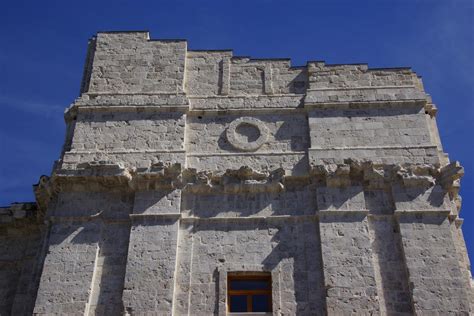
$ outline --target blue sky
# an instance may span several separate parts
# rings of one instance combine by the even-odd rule
[[[307,60],[324,60],[328,63],[368,63],[370,67],[411,66],[423,79],[425,87],[439,109],[438,124],[445,150],[452,160],[459,160],[465,168],[466,174],[462,182],[464,233],[472,257],[474,253],[474,141],[474,2],[470,0],[435,1],[399,0],[356,1],[350,0],[277,1],[269,0],[207,1],[201,0],[169,1],[97,1],[38,1],[4,0],[0,9],[0,205],[7,205],[14,201],[33,201],[31,185],[36,182],[41,174],[49,174],[54,160],[59,157],[64,135],[63,111],[78,95],[88,38],[100,30],[150,30],[152,38],[186,38],[191,49],[216,49],[233,48],[235,55],[249,55],[255,57],[291,57],[293,65],[304,65]]]

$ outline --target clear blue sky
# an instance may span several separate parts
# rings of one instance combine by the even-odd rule
[[[249,55],[255,57],[291,57],[293,65],[303,65],[308,60],[324,60],[328,63],[349,63],[366,62],[371,67],[411,66],[423,79],[427,91],[439,108],[438,123],[445,150],[452,160],[459,160],[465,167],[466,175],[462,182],[464,232],[471,255],[474,260],[474,141],[474,0],[452,0],[448,1],[386,0],[362,1],[346,0],[280,1],[264,0],[208,1],[200,0],[178,1],[174,0],[162,1],[97,1],[40,1],[4,0],[0,9],[0,205],[7,205],[14,201],[33,201],[31,185],[36,182],[41,174],[49,174],[54,160],[59,157],[64,135],[63,111],[78,95],[86,49],[87,40],[99,30],[150,30],[152,38],[186,38],[191,49],[214,49],[233,48],[235,55]]]

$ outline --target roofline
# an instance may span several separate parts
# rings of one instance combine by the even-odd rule
[[[192,50],[188,50],[188,52],[231,52],[234,50],[230,49],[190,49]]]
[[[149,30],[118,30],[115,30],[111,31],[98,31],[96,32],[97,34],[102,33],[150,33]]]

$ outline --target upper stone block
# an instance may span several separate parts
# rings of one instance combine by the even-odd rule
[[[418,100],[427,101],[420,78],[410,68],[369,69],[366,64],[346,65],[327,65],[323,62],[308,62],[306,66],[295,67],[291,66],[291,60],[286,58],[274,59],[253,59],[248,57],[234,56],[232,50],[188,50],[186,40],[151,40],[148,32],[137,31],[135,32],[100,32],[90,41],[83,79],[81,92],[91,95],[95,98],[105,94],[179,95],[184,93],[189,97],[197,97],[228,96],[232,97],[298,95],[306,95],[305,104],[313,105],[322,103],[343,102]],[[183,104],[188,102],[178,101]]]
[[[420,77],[409,68],[397,68],[369,69],[366,64],[344,65],[327,65],[323,62],[308,62],[309,85],[306,98],[306,104],[315,104],[341,102],[368,102],[391,101],[404,101],[408,100],[417,101],[426,101],[427,97],[423,89],[423,85]]]
[[[255,59],[243,56],[234,56],[232,50],[188,50],[186,40],[150,40],[148,32],[101,32],[90,41],[82,87],[82,94],[69,109],[70,127],[61,168],[71,170],[85,163],[107,161],[119,163],[126,168],[148,169],[159,162],[176,163],[198,170],[224,171],[228,169],[237,169],[244,165],[260,171],[267,171],[282,168],[288,175],[303,176],[314,166],[345,163],[347,159],[368,161],[377,164],[433,164],[441,167],[449,161],[442,149],[435,121],[436,108],[424,90],[421,79],[409,68],[370,69],[366,64],[329,65],[319,61],[310,61],[304,66],[294,67],[288,58]]]
[[[142,93],[175,94],[183,92],[186,49],[187,45],[185,40],[150,40],[148,32],[106,32],[97,34],[90,42],[82,91],[90,94],[111,93]]]

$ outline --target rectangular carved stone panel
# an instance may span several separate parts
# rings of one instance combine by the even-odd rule
[[[93,276],[95,263],[98,247],[98,242],[100,235],[100,222],[95,221],[91,222],[64,222],[52,224],[49,239],[49,248],[45,260],[34,311],[35,314],[84,314],[89,297]]]
[[[125,271],[127,259],[130,226],[128,222],[109,222],[107,223],[102,223],[100,240],[98,246],[99,248],[95,264],[93,280],[92,281],[91,292],[87,306],[86,315],[118,315],[124,313],[122,298],[124,283]]]
[[[432,313],[443,314],[454,314],[465,315],[469,314],[470,292],[470,286],[459,266],[456,250],[452,237],[448,218],[442,214],[401,214],[399,218],[400,230],[412,294],[413,296],[414,312],[427,315]]]
[[[369,225],[374,263],[375,276],[376,280],[381,310],[380,311],[382,315],[413,315],[411,300],[411,296],[401,240],[398,224],[393,216],[380,216],[378,217],[369,218]]]
[[[321,242],[327,305],[329,315],[340,315],[349,314],[354,312],[362,314],[376,314],[380,311],[371,248],[366,214],[360,212],[341,214],[334,212],[326,212],[320,215],[320,222]]]
[[[138,315],[146,313],[156,313],[170,316],[172,309],[175,265],[178,233],[178,222],[176,217],[165,217],[140,217],[133,220],[131,228],[124,287],[123,300],[126,312],[133,315]]]

